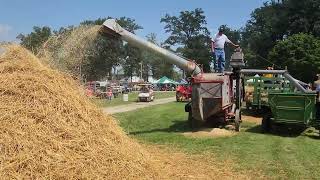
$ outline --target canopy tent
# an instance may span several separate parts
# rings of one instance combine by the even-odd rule
[[[164,76],[158,80],[153,83],[158,84],[179,84],[179,83],[173,80],[168,78],[165,76]]]

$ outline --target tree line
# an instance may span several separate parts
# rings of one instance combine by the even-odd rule
[[[96,25],[102,25],[105,20],[112,18],[110,17],[93,20],[86,20],[82,22],[77,26],[62,27],[58,30],[53,30],[49,27],[46,26],[42,27],[33,26],[33,31],[27,35],[21,34],[16,37],[21,40],[21,45],[32,51],[34,54],[41,55],[42,50],[50,46],[51,50],[56,52],[50,54],[62,70],[66,70],[73,75],[87,81],[116,77],[116,68],[121,65],[124,76],[129,77],[141,73],[141,62],[143,66],[142,73],[144,79],[146,80],[151,71],[155,78],[160,78],[162,75],[173,76],[173,65],[163,61],[161,58],[150,53],[131,46],[130,44],[124,43],[118,39],[112,39],[98,34],[93,41],[91,39],[90,46],[85,46],[86,49],[78,47],[80,45],[73,43],[74,48],[80,48],[75,50],[75,56],[82,51],[86,51],[85,56],[81,56],[81,59],[76,62],[61,62],[64,61],[71,61],[70,55],[65,57],[66,60],[61,60],[61,54],[65,54],[63,43],[74,34],[81,36],[85,35],[90,36],[90,35],[84,33],[93,33],[91,32],[86,32],[87,29]],[[136,23],[134,19],[125,17],[121,17],[116,20],[120,25],[130,32],[134,33],[143,28]],[[152,33],[145,38],[154,43],[158,44],[157,39],[155,34]],[[90,43],[84,40],[79,42],[80,43]],[[57,43],[51,41],[62,41]]]
[[[320,69],[320,1],[316,0],[272,0],[264,3],[263,6],[256,9],[251,13],[251,17],[245,25],[245,26],[239,29],[231,29],[227,25],[223,25],[226,29],[225,33],[232,41],[240,44],[244,51],[245,55],[245,59],[248,67],[264,69],[271,65],[276,69],[283,69],[287,68],[296,78],[306,82],[312,82]],[[172,78],[178,77],[173,65],[169,63],[164,59],[150,52],[144,51],[122,42],[113,42],[101,36],[98,43],[99,44],[99,52],[92,56],[84,71],[88,80],[98,79],[106,76],[106,72],[111,75],[116,66],[122,65],[126,77],[131,77],[135,74],[140,74],[141,68],[140,62],[143,66],[142,75],[145,80],[151,72],[156,79],[164,75]],[[149,34],[146,38],[150,41],[189,59],[193,60],[202,65],[204,72],[210,72],[209,64],[213,59],[210,46],[211,42],[209,37],[213,36],[208,30],[206,17],[204,12],[200,7],[190,11],[182,11],[176,17],[168,14],[161,18],[160,22],[165,24],[165,31],[169,37],[163,42],[158,41],[155,33]],[[70,27],[52,30],[48,27],[34,27],[33,32],[25,35],[21,34],[17,38],[21,40],[21,44],[35,53],[41,48],[42,44],[47,41],[50,36],[65,33],[66,29],[70,29]],[[118,23],[130,32],[134,33],[144,28],[137,24],[135,20],[127,17],[122,17],[117,19]],[[87,20],[82,22],[79,26],[88,25],[101,25],[108,17],[95,20]],[[227,66],[233,49],[227,46],[226,51]]]
[[[294,77],[306,82],[312,82],[320,69],[320,48],[320,1],[316,0],[278,0],[267,2],[261,7],[254,10],[251,15],[251,19],[247,23],[245,27],[241,31],[241,45],[245,51],[245,55],[248,65],[249,66],[255,68],[264,68],[267,66],[273,66],[278,69],[283,69],[287,68]]]

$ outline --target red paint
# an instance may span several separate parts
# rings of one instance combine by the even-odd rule
[[[184,100],[189,100],[187,99],[191,98],[192,90],[192,86],[190,85],[178,85],[176,89],[176,94],[180,93],[183,96],[179,97],[182,99],[180,99],[181,101]]]

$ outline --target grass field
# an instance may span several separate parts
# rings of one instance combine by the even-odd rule
[[[320,163],[320,140],[305,136],[292,136],[286,137],[282,135],[260,134],[260,125],[252,123],[244,122],[242,125],[242,131],[235,136],[230,137],[210,138],[194,138],[186,137],[181,133],[190,130],[186,124],[187,115],[184,111],[184,103],[171,103],[164,105],[159,105],[126,113],[116,114],[116,118],[120,121],[120,124],[128,134],[143,142],[159,144],[179,148],[189,153],[199,153],[210,152],[215,159],[222,160],[230,160],[234,161],[234,168],[238,170],[255,170],[259,171],[270,178],[291,179],[316,179],[320,177],[320,173],[319,169]]]
[[[127,102],[123,101],[122,96],[123,95],[120,95],[116,98],[115,98],[110,101],[109,101],[106,99],[93,99],[94,102],[100,107],[108,107],[112,106],[123,105],[133,103],[137,101],[138,93],[139,92],[133,92],[128,94],[128,100]],[[173,97],[175,96],[175,91],[163,91],[158,92],[155,92],[155,99],[160,99],[164,98]]]

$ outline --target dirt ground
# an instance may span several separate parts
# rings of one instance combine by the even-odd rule
[[[138,109],[147,107],[155,105],[163,104],[171,102],[173,102],[177,99],[174,97],[169,97],[171,98],[156,99],[152,102],[142,102],[132,103],[124,105],[122,105],[111,107],[103,108],[103,111],[108,114],[112,114],[131,111]]]
[[[211,138],[224,137],[228,137],[236,135],[238,133],[233,130],[229,130],[222,128],[205,128],[194,132],[184,132],[183,135],[187,137],[198,138]],[[248,122],[257,124],[261,124],[261,118],[257,117],[249,116],[242,115],[242,118],[243,122]]]
[[[218,161],[209,153],[204,153],[200,155],[184,153],[177,149],[173,148],[169,148],[165,146],[157,145],[152,146],[150,145],[145,145],[149,152],[154,155],[153,161],[160,165],[160,171],[163,171],[163,174],[167,174],[168,179],[227,179],[263,179],[266,177],[259,171],[236,171],[233,164],[234,160],[231,159],[223,161]]]

